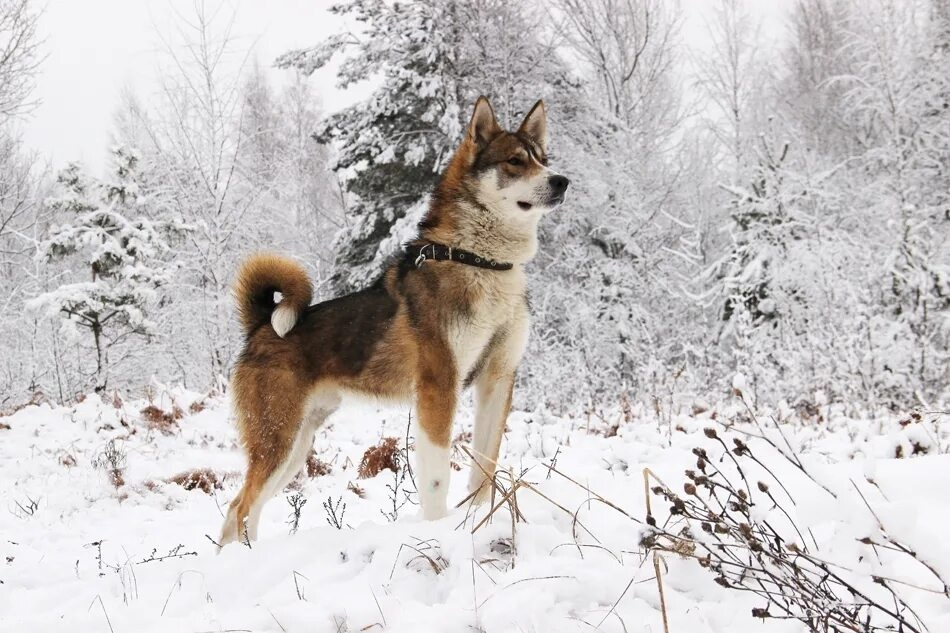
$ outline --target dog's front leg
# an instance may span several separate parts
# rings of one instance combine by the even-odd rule
[[[507,418],[510,411],[514,378],[513,370],[490,364],[488,370],[478,377],[475,384],[475,402],[476,406],[472,445],[472,449],[475,459],[472,465],[469,483],[469,492],[476,492],[475,503],[482,503],[491,497],[493,486],[493,478],[496,468],[498,456]]]
[[[452,363],[432,363],[432,355],[423,362],[416,388],[416,401],[418,428],[416,435],[416,453],[417,457],[416,478],[424,519],[431,520],[442,518],[448,513],[446,503],[450,474],[450,443],[453,419],[456,404],[458,380]]]

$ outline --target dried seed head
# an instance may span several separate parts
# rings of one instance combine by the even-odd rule
[[[748,500],[748,495],[746,491],[744,489],[740,489],[736,491],[738,496],[744,501]]]
[[[660,495],[663,494],[664,490],[661,486],[656,486],[652,488],[651,489],[652,493],[656,495]]]
[[[684,484],[684,491],[689,495],[695,495],[696,493],[696,488],[694,484],[688,482]]]
[[[701,455],[697,460],[696,466],[700,471],[705,472],[707,462]]]
[[[717,522],[715,526],[715,533],[720,534],[727,534],[729,531],[727,527],[724,523]]]
[[[767,493],[769,489],[768,485],[765,483],[761,481],[760,480],[757,484],[758,489],[760,492]]]
[[[712,439],[716,439],[718,436],[716,430],[712,428],[706,428],[704,429],[704,433],[707,438]]]
[[[701,524],[701,528],[704,532],[711,533],[712,531],[712,526],[710,523],[706,522],[702,522]]]
[[[685,471],[685,473],[686,477],[691,480],[695,480],[696,478],[695,470],[689,469]]]
[[[767,608],[752,608],[752,617],[764,619],[772,617],[771,616]]]

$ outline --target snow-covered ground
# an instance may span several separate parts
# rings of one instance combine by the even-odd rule
[[[950,602],[934,572],[950,579],[950,460],[947,431],[935,416],[854,420],[827,406],[805,419],[794,411],[773,412],[784,420],[782,437],[771,423],[754,424],[737,402],[662,420],[638,408],[581,418],[560,418],[541,412],[512,414],[503,448],[503,464],[526,483],[517,493],[517,506],[524,519],[513,526],[507,504],[473,532],[489,509],[458,509],[445,520],[423,523],[411,501],[393,514],[392,487],[412,489],[389,470],[361,480],[357,470],[365,450],[389,435],[405,442],[408,412],[355,404],[338,412],[316,437],[316,454],[331,470],[295,482],[305,499],[296,533],[291,534],[289,490],[275,497],[264,510],[260,540],[248,546],[234,543],[217,554],[215,545],[224,507],[240,486],[243,463],[225,401],[174,390],[157,394],[153,404],[163,411],[182,410],[178,421],[141,413],[147,402],[112,403],[90,396],[74,407],[30,406],[0,420],[0,631],[198,632],[203,631],[486,631],[663,631],[663,618],[652,554],[644,556],[640,543],[646,514],[643,468],[647,468],[677,492],[683,490],[686,469],[697,468],[696,447],[706,448],[709,463],[728,472],[732,462],[718,441],[703,431],[712,427],[731,446],[733,436],[742,438],[783,484],[770,487],[805,535],[808,548],[868,593],[882,588],[870,581],[871,573],[888,580],[933,633],[950,630]],[[751,609],[768,606],[757,596],[716,585],[714,575],[691,559],[664,552],[660,565],[670,632],[807,631],[799,621],[752,618]],[[765,442],[747,437],[762,430],[780,446],[793,446],[810,477]],[[882,529],[918,554],[920,561],[858,539],[880,540]],[[461,501],[468,470],[460,448],[450,498]],[[170,479],[194,469],[210,469],[201,486],[188,490]],[[757,521],[785,521],[758,495]],[[651,492],[654,515],[663,526],[670,505]],[[457,425],[462,445],[472,417],[464,410]],[[325,501],[334,508],[341,530],[329,523]],[[767,479],[765,470],[746,469],[749,479]],[[110,474],[109,453],[122,472]],[[736,430],[725,431],[722,423],[737,422]]]

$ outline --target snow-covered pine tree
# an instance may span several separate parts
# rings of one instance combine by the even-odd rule
[[[108,387],[111,347],[133,336],[150,336],[155,328],[149,313],[165,299],[159,289],[169,281],[174,268],[164,260],[169,250],[166,234],[185,230],[184,225],[149,219],[145,213],[148,197],[140,188],[136,178],[136,156],[130,149],[119,147],[113,151],[113,173],[106,182],[94,182],[72,163],[58,175],[57,182],[62,194],[48,200],[46,205],[66,219],[64,223],[51,227],[47,238],[39,246],[39,255],[44,261],[64,260],[79,267],[71,273],[78,279],[41,294],[28,302],[27,308],[61,318],[63,329],[77,338],[80,330],[87,330],[95,355],[94,388],[99,393]]]
[[[295,68],[307,74],[325,65],[335,53],[355,49],[339,69],[339,83],[343,88],[377,76],[382,82],[368,99],[329,116],[315,130],[316,140],[333,145],[337,154],[331,165],[350,195],[347,226],[337,236],[332,247],[338,265],[337,290],[348,290],[365,285],[379,274],[388,256],[412,235],[424,209],[425,199],[459,140],[468,110],[479,94],[488,93],[503,124],[513,124],[533,102],[564,85],[566,75],[547,45],[533,38],[529,10],[525,5],[498,0],[467,2],[460,0],[417,0],[394,2],[379,0],[352,0],[332,6],[331,12],[352,18],[363,26],[362,32],[334,35],[315,47],[288,52],[276,61],[280,67]]]
[[[787,258],[789,241],[803,237],[801,224],[793,221],[793,216],[807,191],[795,186],[788,172],[789,142],[777,140],[773,130],[761,136],[751,180],[748,187],[729,186],[732,248],[706,272],[719,280],[722,300],[720,341],[730,360],[729,369],[752,377],[753,383],[775,377],[773,370],[782,362],[774,353],[777,346],[767,343],[767,337],[775,341],[779,317],[793,309],[788,303],[795,300],[795,288],[777,288],[775,277]],[[758,335],[770,324],[767,334]]]

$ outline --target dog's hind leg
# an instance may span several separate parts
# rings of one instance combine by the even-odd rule
[[[322,391],[309,396],[305,405],[305,411],[291,449],[285,461],[274,472],[265,486],[256,503],[251,506],[248,520],[249,532],[251,540],[256,538],[260,515],[264,503],[284,489],[302,469],[313,446],[315,433],[340,404],[340,397],[334,393]]]
[[[308,453],[305,438],[313,439],[313,432],[303,420],[304,396],[291,373],[242,376],[239,369],[234,384],[235,400],[242,440],[247,454],[248,466],[242,489],[229,506],[219,541],[220,546],[239,540],[248,542],[257,539],[257,528],[263,506],[279,488],[295,460],[299,460],[291,474],[295,474]]]

